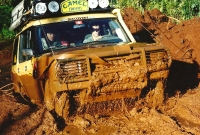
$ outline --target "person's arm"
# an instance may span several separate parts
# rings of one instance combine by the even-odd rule
[[[92,37],[87,37],[89,38],[84,39],[83,43],[93,42],[91,41],[93,41]]]
[[[48,48],[48,46],[45,38],[41,38],[42,46],[43,50],[49,49]]]

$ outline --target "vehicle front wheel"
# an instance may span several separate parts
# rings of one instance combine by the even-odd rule
[[[65,119],[65,121],[68,119],[69,115],[69,97],[68,93],[64,92],[60,92],[58,93],[57,93],[54,101],[55,103],[55,110],[57,114]]]

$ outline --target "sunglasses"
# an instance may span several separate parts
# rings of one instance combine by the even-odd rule
[[[101,30],[99,28],[95,29],[96,28],[92,28],[92,32],[97,31],[95,32],[99,32]]]

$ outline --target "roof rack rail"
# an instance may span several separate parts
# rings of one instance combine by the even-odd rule
[[[18,27],[21,23],[22,15],[23,17],[24,5],[24,0],[23,0],[12,10],[11,17],[11,25],[9,29],[9,30],[13,30]]]
[[[39,0],[23,0],[12,10],[11,17],[11,25],[9,29],[9,30],[13,30],[25,24],[28,20],[42,18],[52,17],[63,16],[67,14],[77,14],[83,12],[81,13],[104,12],[109,12],[113,10],[114,9],[112,4],[111,5],[109,1],[109,0],[93,0],[95,1],[87,0]],[[113,0],[110,0],[111,4]]]

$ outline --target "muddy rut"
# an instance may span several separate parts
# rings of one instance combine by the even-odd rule
[[[68,135],[139,135],[147,134],[162,135],[196,135],[200,134],[200,105],[200,88],[199,84],[200,76],[200,70],[199,66],[200,60],[200,56],[198,56],[200,39],[198,34],[200,30],[200,18],[195,18],[187,21],[175,23],[166,16],[157,10],[145,11],[144,15],[142,15],[133,9],[125,9],[123,13],[123,17],[128,27],[136,38],[137,36],[140,41],[151,42],[160,41],[162,45],[169,47],[173,57],[173,60],[168,79],[164,86],[160,82],[156,88],[151,90],[149,93],[141,93],[145,95],[136,100],[123,100],[114,103],[117,107],[117,111],[110,113],[92,113],[94,111],[90,109],[91,113],[82,113],[72,116],[68,121],[67,125],[61,125],[61,130],[59,130],[54,118],[44,106],[34,106],[13,97],[12,93],[6,90],[10,89],[10,86],[2,87],[12,82],[11,81],[10,75],[11,55],[12,48],[10,45],[6,46],[3,44],[1,45],[0,56],[1,60],[0,65],[0,85],[1,89],[0,94],[0,135],[55,135],[59,134]],[[140,23],[136,22],[136,18]],[[147,33],[145,29],[149,31]]]

